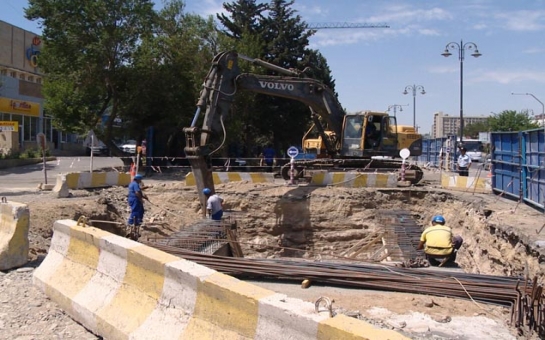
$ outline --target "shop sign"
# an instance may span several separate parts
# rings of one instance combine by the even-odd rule
[[[26,57],[28,61],[29,59],[30,66],[34,68],[38,67],[38,57],[40,53],[40,52],[38,48],[41,44],[41,39],[37,36],[35,36],[32,40],[31,46],[26,50]]]
[[[0,112],[7,113],[12,113],[31,116],[39,117],[40,113],[40,104],[38,103],[21,100],[17,100],[8,98],[0,98]]]
[[[14,132],[18,132],[18,122],[16,121],[0,121],[0,132],[4,132],[9,131]]]

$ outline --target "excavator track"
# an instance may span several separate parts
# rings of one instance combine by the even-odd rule
[[[294,167],[296,171],[294,176],[296,179],[305,177],[305,171],[318,170],[323,170],[340,172],[347,171],[370,172],[399,172],[398,180],[401,180],[402,160],[378,159],[315,159],[313,160],[302,160],[294,162]],[[420,182],[423,177],[423,172],[421,168],[413,164],[406,164],[405,171],[405,180],[414,185]],[[284,180],[290,180],[290,172],[291,164],[287,162],[281,169],[281,174]]]

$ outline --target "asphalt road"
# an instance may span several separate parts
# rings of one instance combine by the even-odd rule
[[[5,169],[0,169],[0,195],[5,191],[10,192],[25,189],[36,189],[40,183],[45,183],[45,178],[43,168],[43,163],[36,164],[24,166]],[[46,163],[47,181],[48,184],[55,184],[57,175],[61,173],[90,171],[91,165],[91,157],[57,157],[57,160]],[[93,171],[100,169],[123,166],[123,163],[120,158],[112,157],[93,157]]]

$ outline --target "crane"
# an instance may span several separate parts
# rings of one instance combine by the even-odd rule
[[[390,28],[390,26],[384,23],[371,24],[365,23],[359,23],[339,22],[333,22],[329,23],[308,23],[308,29],[329,29],[352,28]]]

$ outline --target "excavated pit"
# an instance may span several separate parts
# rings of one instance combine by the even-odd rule
[[[442,214],[455,233],[462,236],[465,242],[458,254],[457,263],[465,272],[509,276],[541,274],[540,262],[544,260],[514,233],[502,231],[494,220],[495,212],[485,209],[471,200],[467,201],[445,192],[400,190],[370,190],[339,188],[322,188],[300,187],[282,190],[263,187],[241,193],[230,193],[228,189],[223,191],[229,208],[247,212],[239,217],[238,235],[245,256],[258,258],[295,257],[322,260],[337,260],[346,256],[349,249],[357,250],[366,246],[361,240],[373,240],[384,228],[378,216],[385,211],[408,211],[415,222],[421,226],[427,226],[433,215]],[[382,242],[377,242],[358,254],[355,258],[363,261],[376,260],[369,256],[380,248]]]

